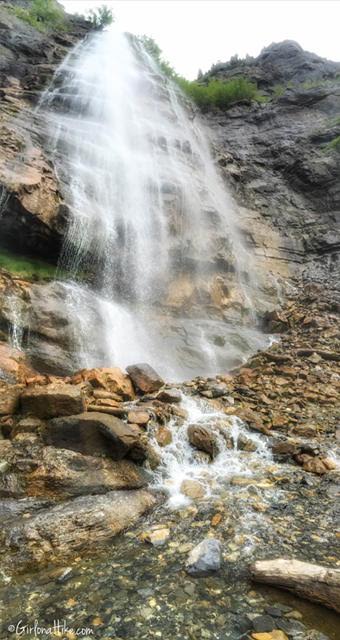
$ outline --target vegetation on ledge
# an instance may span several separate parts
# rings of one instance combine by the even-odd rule
[[[63,11],[55,0],[32,0],[31,5],[27,8],[8,5],[8,9],[17,17],[31,25],[33,27],[42,32],[54,30],[63,31],[67,30],[67,21]]]
[[[327,151],[335,151],[339,153],[340,153],[340,135],[339,135],[329,142],[324,148]]]
[[[54,278],[56,273],[56,267],[42,261],[17,255],[5,249],[0,248],[0,269],[4,269],[14,275],[24,278],[37,280]]]
[[[112,11],[107,5],[103,5],[95,9],[91,9],[86,17],[87,20],[89,20],[95,29],[102,29],[109,25],[113,23],[115,19]]]
[[[222,81],[215,79],[208,82],[198,81],[190,81],[179,75],[167,61],[163,59],[161,49],[153,39],[145,35],[138,38],[143,47],[153,58],[160,69],[165,75],[175,81],[182,90],[201,110],[206,112],[212,107],[216,107],[222,110],[226,110],[234,104],[245,100],[249,101],[254,100],[261,102],[264,98],[258,91],[256,83],[250,81],[243,77],[237,77],[226,81]]]

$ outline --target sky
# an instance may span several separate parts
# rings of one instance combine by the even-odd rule
[[[241,58],[248,54],[254,56],[258,55],[264,46],[287,39],[296,40],[305,49],[332,60],[340,61],[340,40],[339,35],[340,13],[340,0],[59,0],[69,12],[85,13],[90,9],[106,4],[112,8],[117,24],[124,30],[138,35],[145,34],[154,38],[162,50],[164,58],[182,75],[190,79],[196,78],[199,68],[205,73],[216,61],[228,61],[236,52]]]

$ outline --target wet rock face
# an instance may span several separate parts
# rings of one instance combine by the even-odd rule
[[[340,103],[339,82],[340,64],[325,60],[314,54],[303,51],[297,43],[287,41],[266,47],[259,56],[248,63],[231,67],[220,63],[207,77],[225,80],[241,75],[256,83],[267,96],[267,102],[261,104],[237,105],[225,112],[211,113],[205,117],[213,141],[218,151],[217,160],[226,179],[232,187],[240,204],[248,208],[248,227],[244,229],[245,238],[256,250],[259,257],[264,253],[272,262],[273,269],[279,272],[285,264],[295,271],[306,259],[314,261],[306,267],[306,278],[321,278],[331,270],[335,277],[339,244],[338,217],[340,209],[340,190],[339,186],[340,154],[329,144],[340,135],[339,125]],[[280,241],[271,236],[270,229],[279,233]],[[261,228],[265,223],[268,231],[264,234]]]
[[[58,257],[65,228],[65,206],[58,190],[57,180],[53,168],[44,151],[44,146],[41,136],[41,121],[34,113],[34,107],[42,90],[50,80],[59,64],[73,45],[88,32],[88,26],[82,19],[70,21],[69,30],[62,37],[57,33],[43,34],[15,16],[7,7],[0,6],[0,41],[1,53],[0,70],[1,92],[0,115],[0,130],[2,142],[0,157],[0,171],[1,243],[12,248],[54,261]]]

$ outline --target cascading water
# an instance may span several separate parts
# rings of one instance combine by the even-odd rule
[[[172,439],[170,444],[164,448],[158,446],[155,439],[152,444],[159,452],[161,459],[161,463],[154,475],[154,486],[168,494],[168,503],[171,508],[179,508],[191,501],[183,490],[183,485],[187,480],[196,482],[206,500],[220,494],[223,483],[227,484],[232,476],[251,476],[260,470],[262,474],[266,465],[271,464],[272,460],[271,452],[264,436],[258,434],[250,433],[239,419],[233,416],[228,416],[205,400],[183,395],[181,406],[185,411],[187,416],[182,425],[175,417],[169,425]],[[190,445],[188,435],[188,428],[191,424],[205,429],[215,441],[217,450],[214,458],[211,462],[208,455],[198,451]]]
[[[12,347],[20,351],[23,347],[23,343],[24,331],[23,327],[25,323],[24,316],[25,316],[24,305],[22,300],[17,293],[13,292],[5,296],[3,306],[3,311],[7,318],[9,326],[8,337],[9,342]]]
[[[71,53],[58,71],[52,85],[40,102],[40,113],[45,115],[52,137],[54,162],[70,214],[69,226],[60,264],[69,271],[72,279],[67,285],[66,303],[76,346],[77,366],[126,365],[138,359],[146,360],[170,379],[181,379],[203,373],[215,373],[238,363],[242,357],[263,344],[263,336],[248,328],[243,332],[225,324],[222,313],[211,312],[211,296],[203,284],[222,274],[238,292],[238,297],[251,315],[252,269],[236,228],[234,206],[215,168],[203,130],[173,83],[161,75],[155,63],[134,39],[120,33],[115,28],[94,36]],[[78,279],[91,283],[85,287]]]

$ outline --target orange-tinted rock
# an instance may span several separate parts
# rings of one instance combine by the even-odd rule
[[[72,378],[75,383],[80,382],[80,380],[89,382],[94,389],[99,389],[114,393],[127,400],[133,399],[135,397],[133,386],[129,377],[118,368],[97,368],[95,369],[83,370],[79,372]]]
[[[161,426],[156,430],[155,436],[159,446],[164,447],[172,443],[172,435],[171,431],[167,427]]]
[[[143,426],[146,426],[150,419],[150,414],[147,412],[143,411],[139,411],[135,410],[137,411],[130,411],[128,414],[128,422]]]

